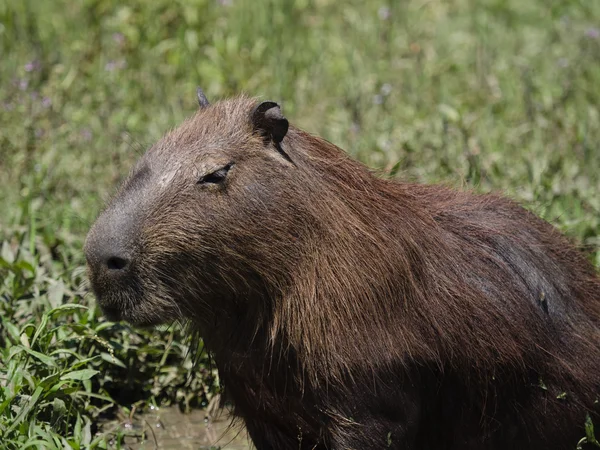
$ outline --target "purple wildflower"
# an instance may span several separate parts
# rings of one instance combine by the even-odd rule
[[[116,61],[112,60],[108,62],[105,66],[105,70],[110,72],[122,69],[124,69],[127,65],[125,59],[121,59]]]
[[[112,38],[115,43],[120,46],[124,45],[125,41],[126,40],[124,35],[123,34],[119,32],[116,32],[112,34]]]
[[[39,60],[33,60],[25,64],[24,68],[26,72],[30,72],[37,71],[41,69],[41,64]]]
[[[378,11],[378,15],[381,20],[388,20],[391,16],[391,12],[390,8],[386,6],[381,6]]]
[[[600,37],[600,29],[595,27],[592,27],[587,30],[585,34],[588,38],[593,39],[599,39]]]
[[[88,128],[83,128],[85,129],[81,130],[80,135],[83,141],[86,142],[90,142],[92,139],[92,133],[90,129]]]

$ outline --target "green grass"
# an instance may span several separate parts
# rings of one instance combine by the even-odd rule
[[[97,424],[119,411],[129,412],[135,405],[178,403],[185,407],[201,406],[216,391],[217,377],[205,358],[194,368],[188,354],[190,341],[178,327],[145,332],[103,320],[87,292],[82,245],[88,227],[127,170],[146,147],[196,109],[195,87],[200,84],[211,101],[243,91],[282,103],[286,116],[295,124],[332,141],[372,167],[399,178],[423,182],[441,182],[482,191],[502,190],[556,225],[588,250],[592,260],[600,267],[600,2],[579,0],[452,0],[422,1],[247,0],[68,1],[0,0],[0,256],[0,439],[5,448],[105,448],[120,445],[120,431],[97,435]]]

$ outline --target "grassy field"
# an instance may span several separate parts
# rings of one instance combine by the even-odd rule
[[[600,2],[580,0],[444,0],[386,1],[284,0],[73,1],[0,0],[0,438],[2,448],[119,448],[124,430],[118,428],[98,433],[98,422],[151,405],[178,404],[184,409],[205,405],[218,389],[218,378],[204,357],[194,366],[189,356],[190,341],[177,326],[150,332],[103,320],[86,287],[82,244],[88,227],[135,159],[158,137],[196,109],[195,86],[202,86],[211,101],[241,92],[280,102],[289,121],[336,143],[356,157],[389,176],[421,182],[441,182],[463,188],[503,191],[560,228],[585,248],[596,265],[600,263]]]

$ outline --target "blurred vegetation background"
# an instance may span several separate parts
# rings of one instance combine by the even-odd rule
[[[183,409],[207,405],[218,388],[218,379],[205,354],[195,366],[189,356],[190,341],[177,325],[149,333],[103,320],[86,288],[82,244],[89,226],[119,182],[146,147],[196,109],[195,86],[201,86],[211,101],[243,92],[280,102],[291,123],[327,138],[384,175],[418,182],[440,182],[480,191],[501,190],[551,222],[587,249],[592,261],[600,267],[600,2],[581,0],[421,0],[408,1],[324,0],[135,0],[124,2],[109,0],[0,0],[0,440],[5,448],[107,448],[121,445],[123,429],[99,429],[101,421],[151,405],[178,404]]]

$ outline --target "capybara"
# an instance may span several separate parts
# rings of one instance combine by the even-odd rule
[[[107,318],[145,326],[180,320],[191,323],[211,352],[228,395],[257,449],[496,449],[574,449],[585,433],[586,420],[598,421],[597,401],[600,384],[600,279],[595,268],[573,244],[549,224],[503,196],[459,192],[445,187],[404,183],[381,179],[333,144],[289,125],[277,104],[241,97],[210,104],[200,90],[198,112],[152,146],[142,157],[88,234],[85,249],[93,291]]]

